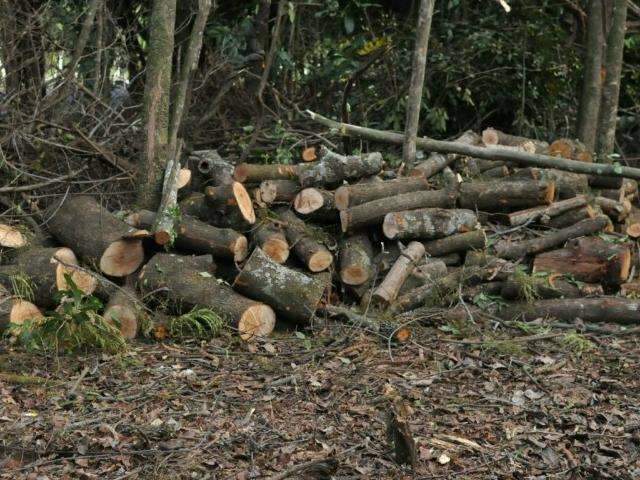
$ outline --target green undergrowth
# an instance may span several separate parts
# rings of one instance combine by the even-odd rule
[[[177,339],[193,337],[193,338],[206,339],[215,337],[219,335],[224,325],[224,321],[220,315],[210,309],[202,308],[196,308],[189,312],[180,316],[172,318],[168,324],[170,336]]]

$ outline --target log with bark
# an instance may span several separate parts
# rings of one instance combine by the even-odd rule
[[[603,197],[596,197],[593,202],[607,215],[613,220],[619,222],[624,221],[631,211],[633,205],[628,200],[624,199],[622,201],[618,201]]]
[[[256,248],[243,267],[241,272],[235,280],[234,286],[248,297],[261,301],[273,307],[278,315],[291,321],[306,325],[310,323],[328,285],[322,277],[310,276],[272,261],[260,248]]]
[[[437,257],[456,252],[465,252],[469,250],[481,250],[485,248],[486,244],[486,235],[483,229],[467,232],[454,234],[444,238],[430,241],[424,243],[425,249],[428,256]]]
[[[381,171],[383,166],[383,160],[382,155],[378,152],[374,152],[362,155],[354,155],[346,156],[333,152],[322,145],[318,154],[319,161],[315,164],[298,172],[298,180],[303,187],[310,187],[314,186],[327,188],[338,186],[345,180],[354,180],[368,176],[375,175]]]
[[[402,177],[397,179],[372,183],[370,182],[341,186],[335,192],[335,205],[338,210],[342,211],[352,207],[376,200],[412,192],[427,190],[429,185],[425,178],[419,177]]]
[[[399,291],[399,296],[424,285],[435,282],[448,273],[447,267],[443,261],[429,258],[419,265],[416,266]]]
[[[245,187],[240,183],[235,181],[230,184],[213,187],[207,187],[205,190],[205,196],[208,203],[218,212],[222,215],[226,215],[232,211],[239,213],[243,220],[252,226],[255,222],[256,218],[251,198]]]
[[[501,288],[500,293],[502,297],[508,300],[524,300],[531,301],[532,299],[571,298],[576,298],[592,296],[600,296],[604,294],[602,286],[598,284],[592,284],[572,281],[561,275],[551,275],[544,277],[535,277],[524,281],[516,275],[503,282]]]
[[[347,285],[361,285],[370,280],[374,273],[373,256],[373,249],[370,241],[367,235],[363,234],[357,234],[351,236],[345,237],[340,244],[340,266],[339,273],[341,281]]]
[[[175,225],[177,219],[175,214],[178,200],[179,178],[180,169],[179,154],[178,150],[174,155],[170,155],[166,165],[163,183],[162,193],[159,206],[151,229],[155,242],[159,245],[163,246],[172,243],[176,236]]]
[[[459,233],[471,231],[477,226],[478,219],[474,211],[463,209],[425,208],[421,209],[390,213],[385,216],[383,224],[383,232],[388,239],[420,239],[427,240],[436,239]]]
[[[526,208],[553,203],[555,196],[555,186],[554,182],[536,181],[503,181],[481,182],[463,182],[460,187],[459,203],[462,208],[492,212],[499,212],[521,208]]]
[[[295,254],[311,272],[320,272],[327,269],[333,262],[333,256],[325,246],[319,241],[313,237],[313,231],[290,210],[283,210],[279,212],[284,227],[287,240],[291,246]]]
[[[252,234],[253,239],[258,247],[275,262],[281,264],[286,262],[289,257],[290,249],[288,241],[282,228],[271,222],[265,221],[256,227]]]
[[[640,238],[640,209],[634,206],[633,205],[628,215],[625,219],[625,223],[624,232],[630,237],[636,239]]]
[[[139,328],[139,320],[141,317],[141,309],[139,304],[135,300],[135,292],[131,287],[126,287],[121,289],[117,289],[110,298],[106,306],[102,317],[108,322],[112,323],[117,326],[124,338],[129,339],[133,339],[137,336]]]
[[[136,271],[144,260],[144,251],[141,239],[135,237],[140,233],[146,232],[133,229],[98,204],[94,198],[87,196],[69,197],[59,205],[54,205],[50,211],[48,228],[52,235],[62,244],[72,249],[85,263],[98,266],[105,274],[116,277],[123,277]]]
[[[487,128],[482,133],[482,140],[485,146],[490,146],[501,145],[506,146],[523,147],[523,150],[530,153],[545,153],[549,146],[547,142],[531,139],[524,137],[509,134],[493,128]]]
[[[559,229],[567,227],[575,224],[582,220],[586,219],[595,218],[600,212],[599,210],[588,205],[583,207],[571,210],[550,219],[545,225],[551,228]]]
[[[513,172],[510,178],[515,179],[531,179],[539,181],[551,181],[555,183],[556,195],[561,199],[567,199],[582,194],[589,193],[588,176],[582,174],[563,171],[558,169],[524,168]]]
[[[309,187],[302,190],[297,194],[293,202],[294,210],[304,219],[324,223],[335,223],[338,219],[338,212],[335,205],[334,194],[333,192],[317,188],[313,188]]]
[[[15,248],[21,248],[27,246],[27,240],[25,236],[16,228],[12,226],[4,224],[0,224],[0,247]]]
[[[588,151],[584,144],[578,140],[574,140],[566,138],[560,138],[551,143],[548,148],[548,154],[552,156],[558,156],[563,158],[585,162],[593,162],[593,158],[592,153]]]
[[[573,198],[553,203],[547,206],[540,206],[507,214],[508,223],[513,226],[526,224],[534,221],[538,221],[543,224],[548,224],[551,219],[571,210],[582,207],[587,205],[588,201],[587,197],[583,196],[579,196]]]
[[[452,164],[459,159],[459,155],[451,154],[447,155],[443,155],[439,153],[432,153],[426,160],[416,165],[414,169],[410,171],[410,176],[422,176],[425,178],[429,178]],[[468,130],[455,140],[455,142],[468,145],[476,145],[480,142],[480,138],[475,132]]]
[[[28,301],[6,294],[6,292],[0,292],[0,333],[5,332],[8,328],[25,324],[26,321],[36,322],[44,318],[43,315],[36,305]]]
[[[412,192],[398,195],[392,197],[384,198],[361,204],[340,212],[341,227],[343,232],[351,232],[363,227],[382,223],[386,214],[394,212],[423,208],[451,208],[455,205],[456,197],[456,192],[448,189]]]
[[[631,250],[628,244],[609,242],[597,237],[584,237],[568,241],[564,248],[543,253],[536,256],[533,263],[533,272],[540,272],[557,273],[571,276],[580,282],[595,283],[601,283],[605,285],[619,285],[625,282],[629,276],[631,265]]]
[[[288,180],[281,179],[277,180],[266,180],[260,183],[259,190],[260,200],[266,204],[281,203],[291,203],[301,189],[299,183],[293,180]]]
[[[229,184],[233,181],[234,165],[230,162],[222,158],[216,150],[204,150],[202,151],[195,151],[191,153],[189,160],[194,163],[198,171],[207,181],[211,186],[217,186]]]
[[[276,315],[270,306],[249,299],[235,292],[228,286],[216,279],[211,273],[213,262],[211,255],[196,257],[183,256],[165,253],[157,253],[143,268],[138,279],[138,284],[143,293],[160,295],[167,299],[178,312],[185,313],[196,307],[208,308],[219,315],[238,331],[241,338],[247,340],[270,334],[275,326]]]
[[[411,242],[401,254],[398,258],[381,283],[373,293],[373,298],[377,304],[386,306],[395,300],[403,284],[417,265],[425,255],[425,248],[420,242]]]
[[[258,184],[265,180],[296,180],[300,172],[314,164],[300,164],[296,165],[280,164],[257,164],[241,163],[234,168],[233,178],[239,182],[249,184]]]

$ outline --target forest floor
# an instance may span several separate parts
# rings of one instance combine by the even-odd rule
[[[410,343],[393,347],[357,329],[329,323],[310,334],[281,331],[264,343],[245,344],[226,336],[205,342],[136,343],[126,354],[47,357],[15,349],[4,340],[0,345],[0,478],[66,479],[183,478],[212,479],[293,479],[574,478],[640,478],[640,341],[636,335],[577,334],[556,330],[518,335],[491,326],[475,327],[471,337],[452,325],[418,327]],[[397,393],[409,405],[411,431],[417,442],[417,465],[413,471],[396,464],[386,433],[390,391]],[[306,469],[290,469],[315,460],[324,461]]]

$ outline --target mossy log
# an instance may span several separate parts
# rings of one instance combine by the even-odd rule
[[[511,210],[551,204],[555,196],[555,184],[551,182],[527,181],[503,181],[481,182],[472,181],[460,184],[459,203],[460,207],[475,210],[480,210],[490,212],[502,212],[506,209]]]
[[[289,257],[290,253],[290,247],[283,229],[270,222],[264,222],[257,227],[252,233],[252,237],[256,245],[268,256],[275,262],[281,264],[285,263]]]
[[[146,294],[154,293],[167,299],[178,312],[185,313],[196,307],[208,308],[217,313],[239,332],[240,337],[245,340],[270,334],[275,325],[275,314],[269,306],[249,299],[234,291],[211,274],[212,257],[208,255],[197,257],[182,256],[165,253],[157,253],[143,268],[138,279],[139,288]]]
[[[337,209],[341,211],[359,205],[376,200],[410,192],[427,190],[429,185],[426,179],[421,177],[402,177],[397,179],[372,183],[370,182],[341,186],[335,192],[335,204]]]
[[[291,321],[302,324],[309,324],[328,285],[320,278],[306,275],[298,271],[272,261],[260,248],[256,248],[243,267],[241,272],[237,277],[234,283],[235,288],[249,297],[264,302],[273,307],[278,315]]]
[[[318,155],[319,161],[308,168],[303,169],[298,172],[298,180],[303,187],[322,187],[326,188],[338,186],[345,180],[354,180],[377,174],[381,171],[384,163],[382,156],[379,152],[374,152],[361,155],[355,155],[345,156],[331,151],[324,146],[321,146]]]
[[[373,249],[370,241],[367,235],[363,234],[358,234],[346,237],[340,243],[340,266],[339,273],[342,283],[349,285],[361,285],[368,281],[373,275],[374,271],[373,260]]]
[[[327,269],[333,262],[333,256],[325,246],[318,240],[314,238],[308,226],[292,212],[288,210],[284,210],[279,212],[284,227],[287,240],[296,255],[310,271],[316,273]]]
[[[390,213],[385,216],[383,223],[383,232],[388,239],[419,239],[428,240],[440,238],[459,233],[468,232],[475,228],[478,222],[477,216],[472,210],[458,209],[426,208]]]

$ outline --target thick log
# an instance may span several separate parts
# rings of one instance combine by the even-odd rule
[[[265,204],[282,203],[291,203],[301,189],[299,183],[293,180],[266,180],[261,183],[259,188],[260,198]]]
[[[179,222],[175,228],[177,237],[174,242],[175,246],[179,249],[198,254],[211,254],[215,257],[226,258],[239,262],[246,258],[248,251],[248,242],[245,236],[231,229],[219,228],[208,224],[188,216],[180,217]],[[126,220],[128,224],[137,228],[145,229],[154,222],[155,214],[147,210],[142,210],[128,216]]]
[[[253,231],[253,238],[257,246],[268,256],[275,262],[280,264],[285,263],[289,256],[290,252],[290,248],[283,230],[270,222],[264,222]]]
[[[460,156],[453,154],[445,155],[438,153],[432,153],[426,160],[416,165],[414,169],[409,172],[410,176],[421,176],[425,178],[429,178],[454,163]],[[470,145],[477,145],[480,141],[480,137],[474,132],[469,130],[464,132],[461,136],[455,139],[455,142]]]
[[[394,212],[423,208],[450,208],[455,205],[456,197],[456,192],[451,190],[443,189],[432,191],[421,191],[406,193],[361,204],[340,212],[341,227],[343,232],[354,231],[362,227],[378,224],[382,223],[386,214]]]
[[[482,140],[485,146],[490,146],[501,145],[506,146],[523,147],[523,150],[530,153],[545,153],[549,146],[547,142],[531,139],[524,137],[508,134],[493,128],[487,128],[482,133]]]
[[[15,248],[21,248],[27,245],[27,240],[23,234],[17,229],[9,225],[4,224],[0,224],[0,247]]]
[[[283,222],[287,240],[292,247],[295,254],[311,272],[320,272],[327,269],[333,263],[333,256],[325,246],[321,244],[318,240],[314,239],[305,223],[301,220],[290,210],[280,211],[280,217]]]
[[[631,262],[631,250],[628,245],[608,242],[598,237],[585,237],[569,241],[564,248],[543,253],[536,256],[533,263],[533,272],[546,272],[570,275],[578,281],[590,283],[601,283],[605,285],[619,285],[627,280],[630,272]]]
[[[535,221],[540,221],[540,223],[547,224],[551,219],[571,210],[581,207],[586,206],[588,201],[587,197],[583,196],[576,197],[553,203],[547,206],[540,206],[507,214],[508,223],[513,226],[521,225]]]
[[[2,333],[7,329],[12,326],[22,325],[28,321],[36,322],[44,317],[38,307],[32,303],[9,295],[2,294],[0,297],[0,333]]]
[[[275,314],[269,306],[249,299],[235,292],[229,287],[213,277],[207,267],[213,265],[211,256],[192,257],[158,253],[147,263],[140,273],[138,284],[144,293],[156,293],[165,297],[180,313],[185,313],[196,307],[209,308],[218,314],[239,332],[240,337],[245,340],[270,334],[275,324]]]
[[[509,320],[517,320],[531,321],[541,318],[554,318],[558,320],[573,323],[577,317],[587,323],[605,323],[636,324],[640,323],[640,300],[617,297],[599,297],[593,298],[559,299],[539,300],[529,304],[514,304],[499,312],[501,318]]]
[[[553,202],[555,194],[555,184],[551,182],[523,181],[507,181],[477,182],[463,182],[460,187],[459,203],[462,208],[492,212],[501,212],[507,209],[527,208],[542,205],[547,205]]]
[[[551,143],[548,148],[548,154],[552,156],[558,156],[563,158],[585,162],[593,162],[593,156],[587,149],[584,144],[578,140],[574,140],[566,138],[560,138]]]
[[[309,276],[280,264],[273,262],[260,248],[256,248],[245,264],[241,272],[237,277],[234,283],[235,288],[249,297],[263,302],[273,307],[278,315],[291,321],[305,325],[309,324],[328,285],[321,278]]]
[[[390,213],[385,216],[383,224],[383,232],[388,239],[419,239],[428,240],[440,238],[459,233],[467,232],[473,230],[479,222],[476,215],[472,210],[458,209],[427,208]]]
[[[610,221],[608,217],[601,215],[591,219],[585,219],[571,226],[552,232],[548,233],[543,236],[536,238],[513,243],[503,240],[497,243],[494,248],[496,255],[506,259],[518,259],[526,256],[535,254],[558,247],[568,240],[602,231],[610,227]]]
[[[298,180],[303,187],[310,187],[314,186],[325,187],[337,186],[345,180],[354,180],[364,177],[378,174],[382,169],[383,165],[383,160],[382,156],[379,152],[375,152],[361,155],[344,156],[331,151],[321,145],[319,153],[319,161],[309,168],[299,171],[298,176]]]
[[[502,284],[500,293],[506,300],[526,300],[530,302],[531,298],[527,298],[528,295],[532,295],[536,298],[548,299],[555,298],[577,298],[589,296],[600,296],[604,294],[602,286],[597,284],[580,283],[572,282],[561,276],[554,277],[550,276],[543,278],[538,278],[534,277],[536,281],[531,285],[525,286],[522,281],[518,280],[517,276],[512,276]]]
[[[301,190],[296,196],[293,203],[294,210],[304,218],[313,221],[335,223],[338,219],[338,212],[335,206],[334,193],[326,190],[311,187]]]
[[[97,287],[97,279],[84,270],[77,269],[78,263],[77,258],[71,249],[63,247],[53,247],[51,248],[33,248],[22,251],[15,257],[13,264],[0,266],[0,284],[10,290],[13,295],[35,303],[44,308],[53,308],[56,304],[56,293],[70,288],[65,275],[68,275],[80,291],[88,295],[93,293]]]
[[[493,147],[482,147],[454,142],[437,140],[421,137],[416,140],[417,147],[430,151],[445,153],[451,153],[491,160],[502,160],[522,166],[533,166],[545,168],[553,168],[578,173],[640,179],[640,169],[636,168],[609,164],[591,163],[574,160],[569,160],[546,155],[506,150]],[[316,122],[335,129],[341,135],[365,138],[375,141],[399,144],[404,143],[404,135],[400,133],[378,130],[334,121],[307,109],[305,113],[307,117]]]
[[[232,163],[222,158],[216,150],[204,150],[192,152],[189,160],[196,165],[197,170],[202,176],[206,178],[211,186],[217,186],[229,184],[233,181],[233,177],[234,167]]]
[[[564,228],[575,224],[584,219],[594,218],[598,215],[599,211],[588,205],[581,208],[570,210],[551,219],[545,223],[546,226],[558,229]]]
[[[347,185],[339,187],[335,192],[335,204],[337,209],[341,211],[359,205],[376,200],[402,194],[418,191],[427,190],[430,186],[424,177],[402,177],[394,180],[384,181],[373,183],[360,183],[352,185]]]
[[[539,181],[554,181],[557,196],[562,199],[570,198],[582,194],[589,193],[588,176],[581,174],[568,172],[556,169],[527,168],[520,169],[512,174],[511,178],[518,179],[530,178]]]
[[[373,249],[370,241],[367,235],[363,234],[358,234],[344,238],[340,245],[340,269],[339,273],[341,281],[345,284],[350,285],[361,285],[368,281],[373,275],[374,271],[373,260]]]
[[[132,298],[135,298],[135,292],[131,288],[117,289],[108,301],[103,314],[103,318],[107,321],[117,325],[123,337],[127,339],[133,339],[137,336],[139,327],[139,320],[141,312],[139,307]]]
[[[300,164],[296,165],[278,164],[251,164],[243,163],[235,166],[233,177],[238,182],[250,184],[256,183],[257,184],[265,180],[293,180],[297,179],[299,172],[313,164]]]
[[[593,202],[607,215],[614,221],[621,222],[628,216],[632,208],[631,202],[625,199],[621,201],[618,201],[603,197],[596,197]]]
[[[486,244],[486,233],[481,229],[452,235],[445,238],[439,239],[424,243],[425,249],[428,256],[437,257],[449,254],[455,252],[465,252],[469,250],[481,250],[485,248]]]
[[[144,252],[141,239],[134,237],[138,233],[98,204],[94,198],[87,196],[70,197],[59,206],[52,207],[48,228],[51,233],[61,244],[69,247],[86,263],[99,266],[100,270],[109,276],[122,277],[128,275],[136,271],[144,260]]]
[[[411,273],[424,256],[425,252],[424,246],[418,242],[411,242],[398,258],[381,283],[373,293],[373,299],[380,305],[387,305],[395,300],[402,286]]]
[[[230,211],[237,210],[245,221],[250,224],[254,224],[256,219],[251,198],[245,187],[240,182],[232,182],[231,184],[214,187],[206,187],[205,192],[207,202],[223,215]]]

